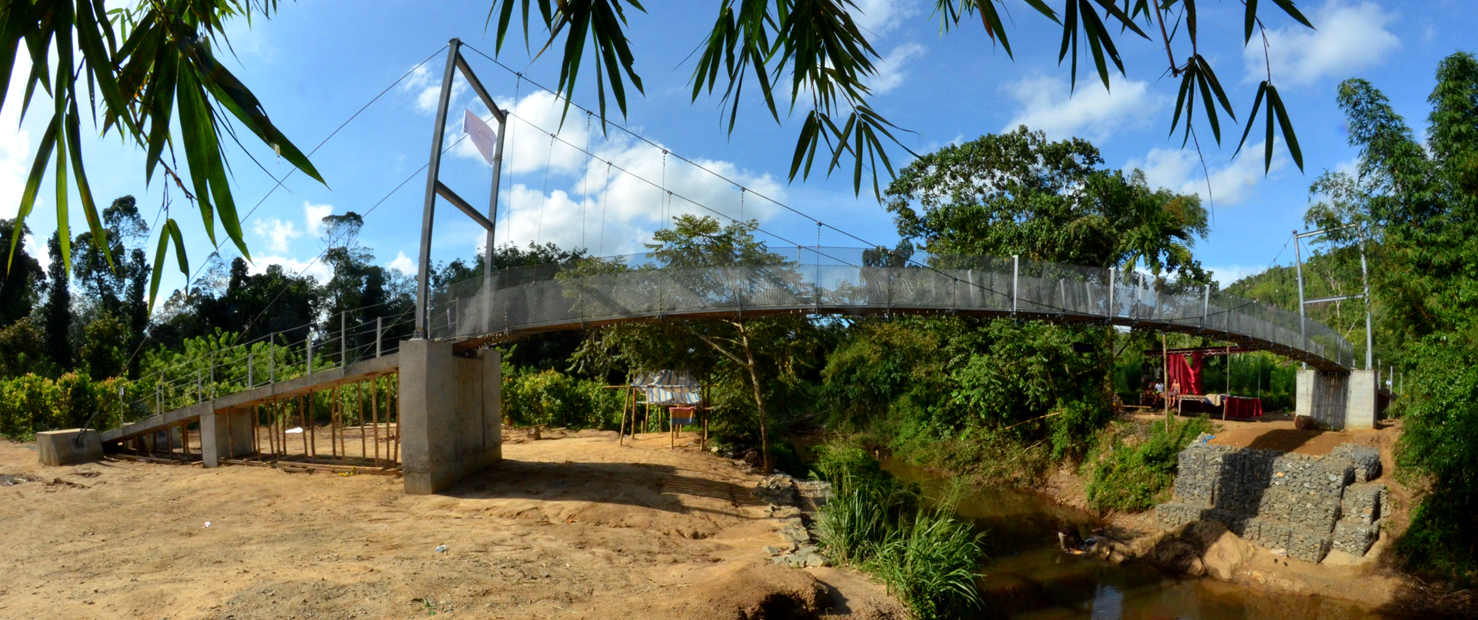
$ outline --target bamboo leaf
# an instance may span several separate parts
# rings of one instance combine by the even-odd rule
[[[1207,112],[1209,124],[1211,125],[1216,140],[1220,144],[1220,131],[1218,115],[1216,109],[1216,102],[1210,90],[1209,82],[1202,71],[1197,71],[1197,82],[1203,98],[1203,106]]]
[[[1271,105],[1272,95],[1269,98],[1269,108],[1266,118],[1265,157],[1265,174],[1269,173],[1274,150],[1274,120],[1275,113],[1274,106]]]
[[[33,209],[36,198],[56,141],[59,128],[60,118],[54,116],[39,141],[36,154],[32,164],[17,212],[15,226],[19,230]],[[13,257],[19,235],[12,235],[10,256],[7,260],[7,271]]]
[[[1234,159],[1243,147],[1251,129],[1255,123],[1256,116],[1267,90],[1269,83],[1265,80],[1260,85],[1254,101],[1252,109],[1248,116],[1246,127],[1236,150],[1233,156]]]
[[[68,217],[69,213],[67,185],[67,158],[65,154],[67,147],[67,138],[65,129],[57,132],[58,152],[56,159],[54,177],[56,192],[55,200],[56,204],[57,235],[64,266],[67,272],[71,272],[70,255],[70,233]]]
[[[1256,23],[1256,15],[1258,0],[1244,0],[1245,4],[1244,29],[1244,44],[1249,43]]]
[[[176,247],[176,254],[177,262],[180,272],[188,278],[189,274],[188,258],[185,253],[185,247],[178,224],[171,218],[166,225],[167,231],[173,240]]]
[[[209,161],[206,151],[213,140],[214,130],[210,125],[204,106],[202,89],[196,80],[194,67],[188,64],[180,67],[177,80],[177,96],[179,111],[179,119],[187,162],[189,166],[191,180],[206,232],[213,245],[216,244],[213,209],[209,189]]]
[[[165,229],[161,231],[160,237],[156,251],[154,263],[153,263],[148,307],[151,314],[153,309],[161,279],[166,252],[170,238],[168,234],[168,227],[173,220],[166,220]]]
[[[95,246],[100,248],[111,269],[117,273],[117,268],[107,241],[107,235],[102,226],[86,175],[82,156],[80,140],[75,137],[79,135],[79,118],[75,98],[70,101],[66,122],[66,133],[73,137],[67,143],[75,183],[81,199],[85,217],[93,236]]]
[[[1272,0],[1291,17],[1303,25],[1312,29],[1315,27],[1309,21],[1296,7],[1293,0]]]
[[[1292,125],[1280,96],[1274,86],[1269,85],[1268,94],[1270,110],[1276,110],[1283,135],[1291,156],[1301,171],[1303,170],[1303,160],[1300,147]]]

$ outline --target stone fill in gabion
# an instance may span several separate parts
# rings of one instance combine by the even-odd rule
[[[1338,445],[1331,453],[1332,456],[1349,461],[1353,464],[1356,482],[1363,483],[1373,480],[1379,477],[1382,471],[1379,450],[1375,448],[1351,443]]]
[[[1331,548],[1362,557],[1374,543],[1379,534],[1379,526],[1342,521],[1336,525]]]
[[[1385,485],[1376,483],[1350,485],[1344,492],[1342,504],[1342,520],[1367,525],[1374,523],[1382,517],[1381,508],[1381,502],[1382,496],[1385,492]]]
[[[1194,443],[1178,455],[1179,470],[1174,487],[1174,501],[1156,507],[1157,522],[1170,529],[1205,518],[1223,523],[1232,532],[1257,545],[1273,549],[1286,549],[1289,557],[1319,563],[1332,548],[1362,556],[1379,536],[1379,522],[1386,497],[1384,485],[1356,483],[1379,475],[1379,453],[1371,448],[1345,443],[1330,457],[1317,457],[1251,448],[1240,448]]]
[[[1323,560],[1331,548],[1332,538],[1328,531],[1320,532],[1298,528],[1293,528],[1290,533],[1287,551],[1289,557],[1312,563],[1317,563]]]

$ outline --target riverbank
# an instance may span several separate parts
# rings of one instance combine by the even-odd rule
[[[112,461],[57,468],[40,467],[33,446],[0,440],[0,473],[19,483],[0,487],[0,518],[7,530],[0,554],[0,618],[398,618],[436,616],[491,618],[890,618],[898,609],[881,586],[852,571],[826,567],[794,569],[771,564],[763,547],[783,544],[767,502],[751,493],[762,477],[727,459],[690,447],[671,450],[664,432],[618,447],[614,433],[589,431],[530,441],[517,434],[504,443],[504,462],[437,496],[407,496],[396,477],[293,473],[254,467],[219,468]]]
[[[1354,602],[1375,612],[1389,615],[1425,614],[1478,616],[1478,603],[1469,592],[1452,592],[1396,570],[1393,543],[1406,528],[1414,493],[1395,479],[1394,450],[1401,431],[1399,421],[1385,421],[1380,428],[1366,431],[1338,432],[1295,429],[1291,416],[1276,414],[1250,421],[1215,421],[1216,432],[1209,444],[1283,451],[1313,456],[1327,456],[1337,445],[1352,443],[1380,449],[1383,474],[1379,481],[1389,488],[1392,508],[1378,542],[1362,558],[1335,551],[1319,564],[1306,563],[1247,543],[1215,522],[1202,522],[1167,531],[1156,522],[1153,511],[1131,513],[1090,511],[1087,500],[1087,480],[1078,466],[1063,466],[1053,473],[1039,491],[1060,505],[1094,513],[1102,522],[1102,532],[1110,541],[1101,556],[1116,563],[1144,562],[1168,571],[1212,579],[1250,590],[1301,596],[1317,596]],[[1123,417],[1122,422],[1148,424],[1161,417],[1149,413]]]

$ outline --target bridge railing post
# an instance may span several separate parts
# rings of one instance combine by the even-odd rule
[[[269,384],[275,383],[275,333],[269,336]]]
[[[1210,286],[1209,285],[1204,285],[1203,307],[1203,315],[1201,319],[1200,327],[1203,331],[1205,329],[1206,321],[1209,315],[1209,298]]]
[[[161,373],[160,382],[156,383],[156,415],[162,413],[162,381],[163,377]]]
[[[248,378],[248,389],[254,388],[254,352],[248,345],[248,365],[247,363],[248,371],[247,370]]]
[[[1115,292],[1117,284],[1117,268],[1112,267],[1109,269],[1108,292],[1106,302],[1106,318],[1111,320],[1116,314],[1114,306],[1115,300]]]
[[[341,367],[347,368],[347,341],[346,318],[347,311],[341,312]]]
[[[200,367],[197,364],[196,368],[197,390],[197,404],[203,400],[202,375]]]
[[[375,349],[377,358],[382,355],[382,323],[383,317],[376,317],[376,344]]]
[[[1019,255],[1012,255],[1013,262],[1012,285],[1012,316],[1016,314],[1018,309],[1019,267]]]
[[[313,356],[312,333],[310,329],[305,338],[306,348],[306,374],[311,375],[313,372]]]
[[[212,386],[212,398],[216,398],[216,378],[214,373],[215,367],[215,358],[217,351],[213,351],[210,353],[209,364],[210,378]]]

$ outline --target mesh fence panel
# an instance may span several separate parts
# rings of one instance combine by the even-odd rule
[[[746,265],[668,266],[658,256],[638,255],[510,269],[448,285],[433,294],[428,316],[431,338],[456,339],[574,327],[632,319],[692,316],[735,316],[746,312],[961,311],[974,313],[1101,321],[1124,325],[1162,326],[1179,331],[1206,331],[1251,344],[1260,343],[1296,356],[1352,367],[1354,347],[1336,331],[1311,320],[1300,325],[1299,315],[1197,285],[1162,284],[1144,275],[1107,269],[996,257],[946,257],[915,253],[906,260],[881,251],[852,248],[805,247],[772,249],[766,258]]]

